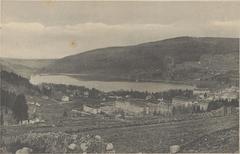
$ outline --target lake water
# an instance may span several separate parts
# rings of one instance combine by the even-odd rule
[[[84,86],[88,88],[95,88],[102,91],[107,92],[111,91],[124,90],[130,90],[154,92],[166,91],[172,89],[191,89],[195,88],[193,86],[178,84],[167,83],[155,82],[140,82],[114,81],[88,81],[74,78],[69,76],[63,75],[36,75],[31,77],[30,82],[33,84],[49,83],[60,84],[73,85],[80,86]]]

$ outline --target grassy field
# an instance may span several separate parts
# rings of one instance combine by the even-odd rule
[[[105,139],[110,142],[114,144],[117,152],[129,153],[134,152],[146,152],[150,153],[161,152],[169,152],[169,146],[176,144],[184,146],[184,145],[189,143],[207,134],[210,134],[217,131],[238,126],[238,115],[234,116],[230,116],[204,119],[185,121],[171,123],[142,126],[133,127],[119,128],[100,130],[95,130],[87,133],[99,134]],[[225,152],[235,152],[234,149],[227,149],[230,150]],[[220,148],[217,152],[222,152]]]
[[[196,140],[187,145],[183,148],[182,152],[186,153],[193,152],[213,153],[221,152],[223,153],[227,153],[232,152],[239,153],[239,127],[233,127],[233,128],[222,130],[204,136],[199,139]]]
[[[32,126],[10,127],[6,128],[8,132],[3,136],[8,137],[13,135],[17,135],[25,133],[34,132],[42,133],[45,132],[66,132],[74,134],[78,134],[87,135],[87,134],[100,135],[107,142],[112,142],[115,148],[116,152],[127,153],[134,152],[146,152],[150,153],[159,152],[169,152],[169,146],[176,144],[181,145],[183,148],[187,145],[192,144],[196,147],[190,145],[190,151],[196,149],[197,146],[194,144],[197,139],[200,139],[206,135],[210,135],[215,132],[236,127],[238,128],[239,121],[238,120],[238,115],[230,115],[232,116],[216,117],[212,117],[201,119],[189,120],[174,122],[170,122],[157,124],[141,125],[137,126],[117,127],[112,127],[100,129],[90,129],[90,125],[94,126],[94,124],[85,125],[66,125],[59,127],[44,127]],[[234,152],[237,150],[234,143],[232,141],[230,144],[226,144],[225,147],[226,147],[224,152]],[[207,146],[205,150],[203,145],[203,148],[199,148],[200,152],[208,152]],[[107,122],[103,125],[112,125],[117,124],[113,121],[108,123]],[[215,150],[215,152],[222,152],[220,148]],[[74,129],[79,131],[75,132],[70,132]],[[228,148],[230,147],[235,147],[235,148]],[[84,124],[84,121],[81,123]],[[82,129],[85,127],[86,129]]]

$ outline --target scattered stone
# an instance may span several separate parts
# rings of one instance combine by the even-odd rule
[[[0,154],[10,154],[10,152],[8,152],[5,146],[3,147],[2,148],[0,144]]]
[[[109,151],[113,150],[114,148],[112,143],[108,143],[106,147],[106,150]]]
[[[100,139],[101,141],[101,136],[97,135],[96,134],[95,139],[99,141]]]
[[[88,148],[88,147],[86,143],[81,143],[80,147],[84,153]]]
[[[71,144],[67,147],[71,150],[75,150],[77,147],[78,146],[74,143]]]
[[[173,145],[171,146],[170,147],[170,153],[176,153],[180,151],[180,146],[178,145]]]
[[[32,151],[33,150],[27,147],[23,147],[23,148],[16,151],[16,154],[31,154]]]

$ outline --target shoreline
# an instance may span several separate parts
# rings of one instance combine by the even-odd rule
[[[44,76],[48,76],[52,75],[61,76],[68,76],[78,80],[85,81],[94,81],[111,82],[129,82],[144,83],[148,82],[153,83],[162,83],[173,84],[177,84],[181,85],[182,84],[191,86],[195,86],[194,85],[192,80],[187,81],[178,81],[166,80],[162,80],[142,79],[136,80],[132,79],[120,78],[114,77],[106,78],[106,76],[96,76],[85,74],[79,74],[61,73],[54,73],[50,74],[37,74],[35,75]]]

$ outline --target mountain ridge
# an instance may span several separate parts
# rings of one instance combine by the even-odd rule
[[[68,56],[57,60],[40,71],[42,73],[72,73],[87,74],[90,76],[112,76],[135,79],[140,78],[146,78],[169,79],[174,73],[176,67],[187,62],[199,62],[203,56],[214,55],[213,58],[217,55],[224,55],[228,54],[232,58],[238,56],[239,44],[239,38],[228,38],[206,37],[176,37],[176,38],[144,43],[136,45],[117,47],[111,47],[96,49],[73,55]]]

